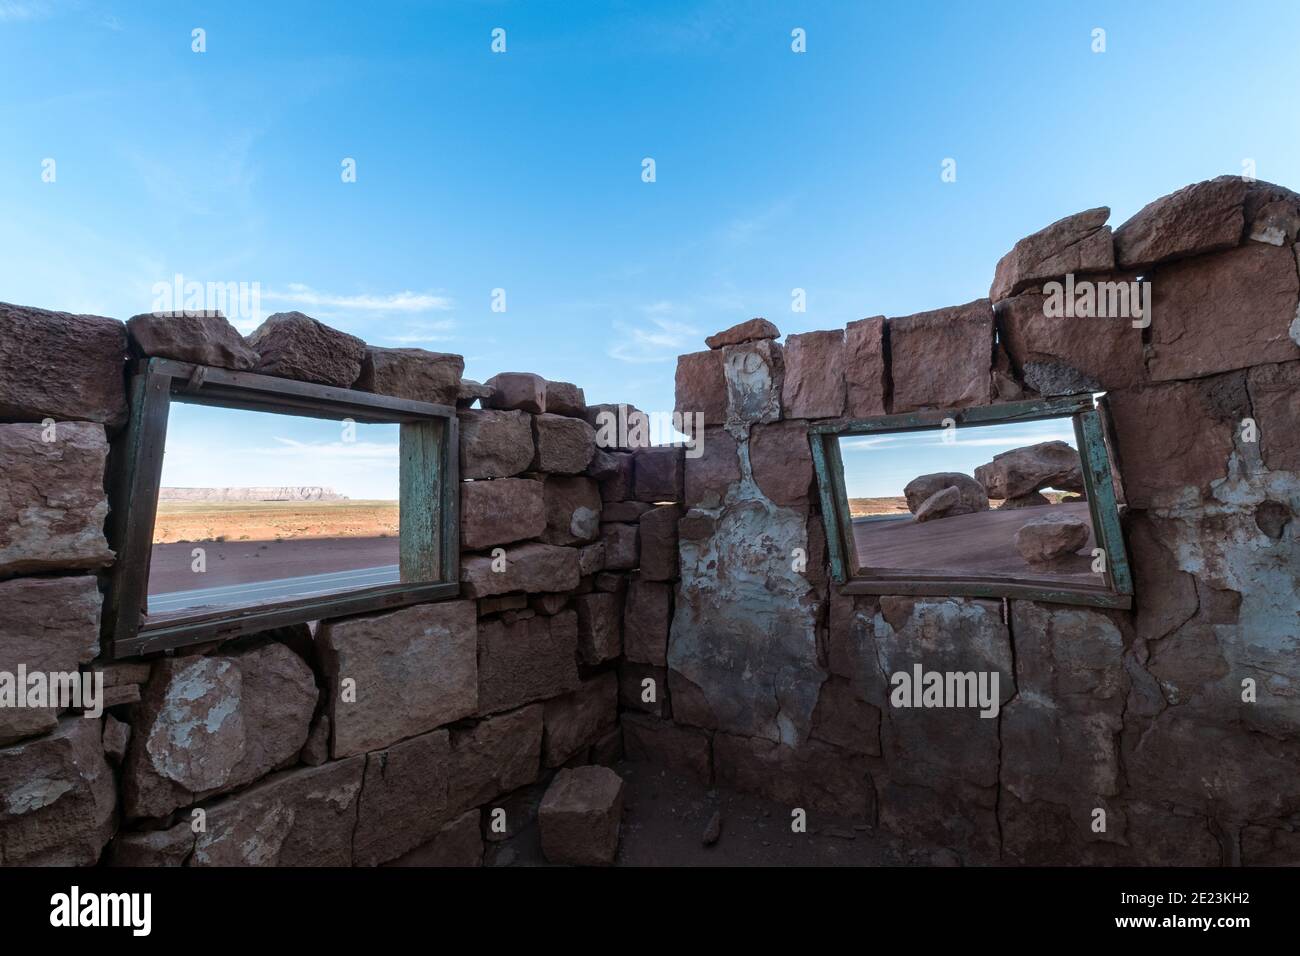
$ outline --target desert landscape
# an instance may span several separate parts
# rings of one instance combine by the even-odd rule
[[[307,538],[363,538],[397,536],[399,529],[399,509],[397,501],[344,499],[327,501],[160,501],[154,529],[153,544],[223,541],[280,541]]]

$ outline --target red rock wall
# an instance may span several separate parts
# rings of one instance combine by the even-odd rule
[[[1300,509],[1300,287],[1296,243],[1300,196],[1278,187],[1225,177],[1156,200],[1111,234],[1106,208],[1069,217],[1020,242],[997,266],[991,298],[909,317],[864,319],[843,330],[790,335],[780,346],[770,322],[715,336],[710,350],[681,357],[677,370],[677,408],[706,413],[704,455],[686,462],[679,591],[667,657],[670,709],[623,723],[628,744],[708,778],[826,814],[854,817],[927,845],[954,848],[967,862],[1239,864],[1300,863],[1300,564],[1294,516]],[[1014,400],[1105,389],[1112,409],[1118,471],[1127,497],[1124,529],[1136,583],[1135,608],[1124,613],[1026,601],[847,596],[829,578],[806,432],[808,422]],[[920,662],[928,669],[999,672],[1003,703],[996,721],[966,711],[891,708],[887,676]],[[1144,329],[1125,319],[1045,315],[1043,285],[1068,274],[1094,283],[1144,277],[1153,291],[1152,322]],[[803,573],[790,568],[798,553],[810,559]]]

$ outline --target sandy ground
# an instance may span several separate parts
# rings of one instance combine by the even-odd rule
[[[624,866],[845,866],[960,865],[960,859],[951,850],[900,841],[857,820],[829,816],[813,810],[808,812],[806,833],[791,831],[791,807],[755,795],[708,787],[681,773],[650,763],[622,761],[612,768],[625,780],[625,799],[617,864]],[[510,839],[486,844],[485,866],[546,866],[534,813],[543,793],[535,787],[506,799],[507,814],[518,813],[528,822]],[[715,811],[721,816],[720,837],[714,845],[704,846],[702,837]],[[406,864],[418,866],[418,858]]]
[[[206,571],[200,575],[192,570],[194,543],[157,544],[153,546],[148,590],[150,594],[161,594],[242,583],[258,583],[292,577],[397,564],[399,559],[399,538],[395,537],[308,538],[282,541],[266,540],[207,542],[202,544],[206,552]]]
[[[160,502],[154,529],[154,543],[229,541],[260,542],[306,538],[368,538],[399,534],[399,509],[396,501],[347,500],[327,502]]]
[[[869,569],[948,571],[959,573],[1027,576],[1073,583],[1103,584],[1104,578],[1091,572],[1091,550],[1095,545],[1091,532],[1087,545],[1058,568],[1049,573],[1030,568],[1019,555],[1014,543],[1014,534],[1026,521],[1052,513],[1071,514],[1091,523],[1086,501],[1067,504],[982,512],[939,519],[919,524],[909,518],[855,520],[853,528],[859,561]]]

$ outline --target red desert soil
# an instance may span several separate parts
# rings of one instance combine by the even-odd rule
[[[225,541],[264,541],[299,538],[364,538],[398,534],[399,505],[394,501],[343,500],[339,501],[195,502],[160,502],[154,529],[154,543]]]
[[[1084,501],[1067,504],[981,512],[938,519],[918,524],[909,518],[853,521],[854,537],[860,563],[871,569],[944,571],[950,572],[1026,576],[1076,583],[1103,584],[1103,576],[1091,573],[1091,550],[1095,546],[1091,531],[1087,545],[1060,568],[1047,573],[1029,568],[1015,548],[1014,534],[1026,521],[1052,513],[1072,514],[1091,524],[1088,504]]]

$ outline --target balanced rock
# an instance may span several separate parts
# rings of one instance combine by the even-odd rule
[[[248,337],[248,345],[259,354],[258,372],[275,376],[350,389],[360,376],[366,345],[361,339],[330,327],[299,311],[272,314]]]
[[[959,496],[959,503],[946,511],[945,516],[985,511],[989,509],[988,498],[983,486],[970,476],[963,473],[945,472],[919,476],[905,486],[904,491],[909,511],[916,515],[923,504],[937,493],[949,487],[955,488]]]
[[[1063,491],[1082,491],[1084,486],[1079,453],[1066,442],[1057,440],[1018,448],[996,455],[992,461],[975,469],[975,477],[991,498],[1018,498],[1049,487]]]
[[[719,349],[729,345],[736,345],[753,341],[779,338],[780,333],[776,326],[765,318],[757,317],[740,323],[706,338],[705,342],[709,349]]]
[[[1087,544],[1090,534],[1090,527],[1087,521],[1077,517],[1057,513],[1035,518],[1025,523],[1015,534],[1015,544],[1022,557],[1031,565],[1045,565],[1076,552]]]

